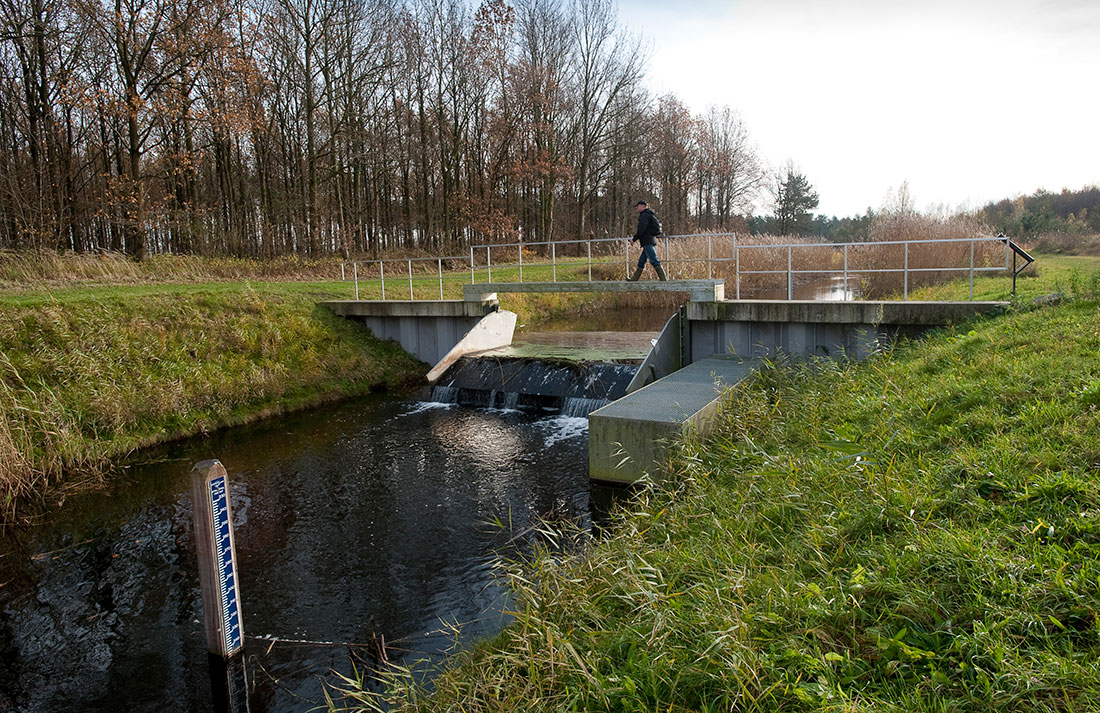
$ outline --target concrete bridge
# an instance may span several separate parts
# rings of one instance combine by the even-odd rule
[[[428,375],[429,382],[439,378],[459,357],[511,344],[517,315],[500,308],[500,295],[509,293],[614,292],[683,292],[689,299],[670,319],[629,386],[625,397],[589,414],[589,475],[598,480],[625,483],[637,481],[645,472],[655,473],[667,450],[667,443],[688,428],[705,433],[717,411],[721,392],[752,372],[758,359],[784,353],[797,357],[814,356],[863,359],[899,336],[917,336],[931,328],[951,324],[1004,307],[1004,302],[825,301],[724,300],[723,280],[674,280],[633,282],[487,283],[464,285],[464,300],[414,301],[339,301],[322,303],[338,315],[364,322],[377,337],[394,339],[417,358],[435,365]]]

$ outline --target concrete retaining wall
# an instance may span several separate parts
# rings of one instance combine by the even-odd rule
[[[430,364],[437,364],[487,314],[498,309],[495,303],[468,302],[461,300],[400,302],[365,301],[337,301],[320,303],[336,314],[365,324],[377,338],[394,340],[417,359]]]
[[[747,357],[774,357],[779,351],[795,356],[812,355],[864,359],[879,347],[900,335],[918,336],[929,328],[957,322],[1004,306],[998,302],[869,302],[765,301],[738,301],[734,302],[694,302],[686,304],[690,360],[694,362],[714,354]]]

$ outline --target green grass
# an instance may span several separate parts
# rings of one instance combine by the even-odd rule
[[[378,341],[359,325],[338,318],[315,304],[322,300],[348,297],[347,286],[337,283],[226,283],[87,287],[28,292],[0,297],[0,511],[9,522],[18,507],[103,472],[112,460],[145,446],[261,418],[339,398],[403,384],[422,375],[423,368],[395,345]]]
[[[1100,298],[1100,257],[1037,254],[1035,263],[1024,270],[1016,279],[1016,300],[1027,301],[1055,294],[1061,294],[1066,296]],[[969,283],[965,279],[949,283],[912,290],[909,296],[910,300],[967,300],[969,296]],[[1012,300],[1012,277],[1008,276],[982,277],[974,281],[974,299],[981,301]]]
[[[664,485],[643,490],[618,515],[607,536],[570,556],[549,545],[522,561],[500,565],[516,596],[515,623],[497,637],[455,657],[429,693],[402,667],[384,671],[387,693],[374,697],[350,681],[342,706],[438,711],[1079,711],[1100,709],[1100,336],[1094,263],[1044,261],[1042,277],[1032,278],[1017,307],[883,352],[865,362],[775,363],[727,396],[716,432],[678,444]],[[1051,306],[1032,306],[1029,298],[1056,291],[1064,283],[1067,299]],[[982,293],[993,298],[1000,287],[983,284]]]

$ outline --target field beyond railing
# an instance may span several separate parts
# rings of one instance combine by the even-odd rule
[[[912,289],[952,281],[966,275],[970,282],[969,297],[972,301],[974,276],[992,272],[1018,274],[1017,257],[1029,264],[1032,258],[1005,236],[848,243],[775,242],[754,235],[752,243],[731,233],[663,237],[658,252],[670,279],[724,279],[729,298],[762,298],[793,299],[802,287],[817,285],[831,299],[879,298],[897,294],[906,301]],[[355,281],[355,299],[361,299],[360,282],[369,280],[373,288],[380,288],[381,300],[440,300],[460,297],[462,284],[506,282],[623,281],[635,263],[640,249],[625,238],[596,239],[470,246],[468,255],[355,261],[341,267],[343,279]]]

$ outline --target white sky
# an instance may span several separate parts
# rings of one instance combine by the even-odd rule
[[[701,2],[619,0],[620,22],[648,39],[652,52],[646,86],[658,95],[671,92],[698,114],[710,105],[728,105],[740,112],[765,161],[774,168],[792,160],[820,194],[820,213],[847,217],[882,205],[888,193],[906,181],[917,209],[979,207],[985,202],[1034,192],[1100,184],[1100,0],[705,0]]]

